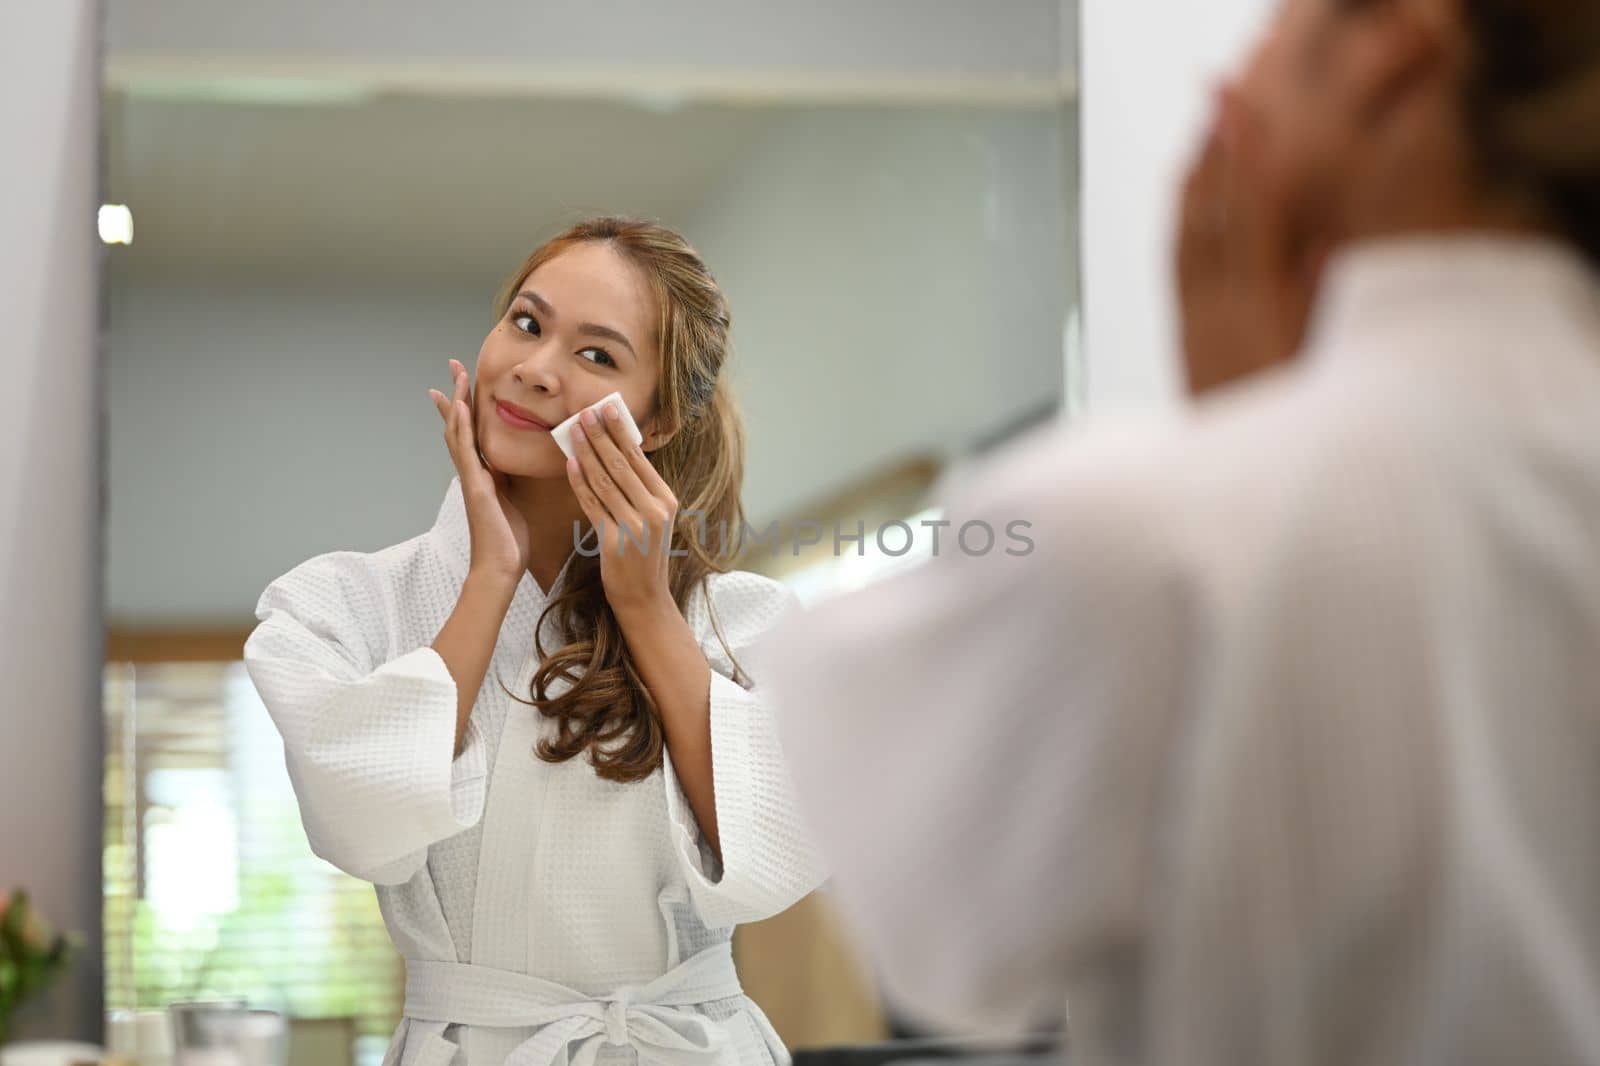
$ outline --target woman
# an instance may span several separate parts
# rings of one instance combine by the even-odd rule
[[[896,1002],[935,1021],[1008,1026],[1050,1021],[1066,1004],[1072,1062],[1211,1065],[1600,1063],[1600,292],[1600,4],[1575,0],[1289,0],[1243,76],[1223,93],[1220,121],[1189,182],[1179,261],[1192,406],[1149,422],[1041,431],[954,485],[945,508],[951,522],[1031,520],[1032,555],[940,556],[921,569],[776,627],[767,679],[804,806],[835,871],[834,884]]]
[[[787,1053],[758,1007],[741,993],[729,950],[733,925],[779,913],[818,884],[822,873],[794,817],[763,691],[739,666],[743,650],[796,602],[783,584],[728,567],[741,529],[742,429],[722,375],[730,320],[723,293],[683,238],[651,224],[604,217],[578,225],[537,250],[514,276],[479,354],[475,381],[452,359],[452,397],[431,390],[456,471],[431,530],[377,552],[332,552],[304,561],[264,590],[244,655],[249,672],[284,739],[287,761],[313,851],[347,872],[375,883],[386,924],[407,965],[406,1008],[385,1066],[651,1062],[731,1064],[787,1062]],[[580,423],[568,462],[548,430],[617,391],[645,434],[637,447],[610,416]]]

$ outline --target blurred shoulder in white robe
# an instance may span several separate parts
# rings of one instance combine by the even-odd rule
[[[1600,1063],[1600,304],[1591,267],[1567,246],[1538,239],[1473,236],[1395,239],[1352,247],[1332,261],[1301,359],[1190,409],[1141,421],[1036,430],[956,481],[942,503],[953,528],[982,519],[1002,535],[988,555],[968,555],[949,544],[920,568],[787,619],[758,646],[801,801],[893,1004],[929,1022],[993,1029],[1048,1023],[1068,1005],[1073,1063]],[[1004,528],[1028,520],[1032,552],[1008,556]]]

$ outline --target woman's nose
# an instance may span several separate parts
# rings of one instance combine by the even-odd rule
[[[560,392],[559,355],[553,344],[540,345],[523,360],[511,368],[511,376],[527,388],[541,388],[547,392]]]

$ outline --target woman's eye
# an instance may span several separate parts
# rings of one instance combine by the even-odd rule
[[[509,320],[518,330],[533,336],[540,336],[542,332],[536,318],[532,313],[524,311],[516,311],[509,316]],[[601,366],[615,367],[619,366],[604,348],[592,347],[581,350],[579,355]],[[527,320],[527,326],[522,324],[523,320]],[[590,358],[592,352],[594,358]]]

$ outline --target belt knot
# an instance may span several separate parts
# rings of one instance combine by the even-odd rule
[[[630,1043],[628,1033],[628,1013],[633,1004],[635,989],[631,986],[625,986],[606,998],[604,1014],[605,1032],[604,1043],[615,1045],[625,1045]]]

